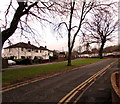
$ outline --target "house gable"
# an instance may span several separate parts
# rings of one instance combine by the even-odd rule
[[[4,48],[5,53],[3,54],[6,54],[2,56],[8,57],[13,56],[17,57],[17,59],[20,59],[22,57],[31,57],[33,59],[36,57],[44,59],[49,59],[49,50],[45,47],[41,46],[39,47],[32,45],[29,43],[28,44],[26,43],[21,42],[16,44],[15,44],[8,47]]]

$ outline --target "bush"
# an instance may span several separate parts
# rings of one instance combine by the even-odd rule
[[[42,59],[38,59],[35,55],[33,62],[34,63],[38,64],[42,62]]]
[[[48,63],[49,61],[49,59],[45,59],[47,60],[42,60],[42,63]]]
[[[11,60],[14,60],[14,56],[11,56],[7,59]]]
[[[25,56],[21,56],[21,59],[25,59]]]
[[[32,60],[28,58],[24,59],[19,59],[15,60],[16,62],[16,64],[21,65],[27,65],[32,64]]]
[[[50,61],[54,61],[54,60],[58,59],[58,56],[56,55],[52,56],[49,56]]]

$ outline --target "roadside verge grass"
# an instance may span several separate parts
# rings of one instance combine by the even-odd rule
[[[93,63],[103,60],[104,59],[85,59],[83,60],[76,60],[72,61],[72,66],[67,66],[67,62],[63,62],[52,64],[45,65],[35,66],[22,68],[10,69],[6,70],[2,72],[2,82],[3,86],[9,84],[18,82],[32,78],[42,75],[47,75],[47,74],[60,72],[66,70],[68,70],[81,66]]]

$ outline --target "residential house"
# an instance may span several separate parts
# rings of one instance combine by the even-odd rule
[[[44,59],[42,60],[49,59],[49,56],[53,56],[53,54],[51,50],[47,49],[46,45],[45,47],[42,46],[38,47],[31,44],[30,43],[29,41],[27,45],[27,43],[20,42],[20,43],[15,44],[5,48],[4,49],[3,57],[6,58],[13,56],[15,59],[20,59],[24,57],[25,58],[29,58],[34,59],[36,57],[39,59]]]
[[[65,58],[65,52],[60,52],[58,56],[58,58]]]
[[[91,57],[91,51],[86,51],[82,52],[79,56],[80,57]]]

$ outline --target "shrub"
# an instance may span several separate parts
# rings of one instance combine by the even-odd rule
[[[41,63],[42,59],[38,59],[35,55],[33,62],[34,63],[38,64]]]
[[[28,58],[24,59],[18,59],[14,60],[16,61],[16,64],[21,65],[23,64],[24,65],[32,64],[32,60]]]
[[[14,60],[14,56],[11,56],[7,59],[11,60]]]
[[[21,56],[21,59],[25,59],[25,56]]]
[[[52,56],[49,56],[50,61],[54,61],[54,60],[58,59],[58,56],[56,55]]]

